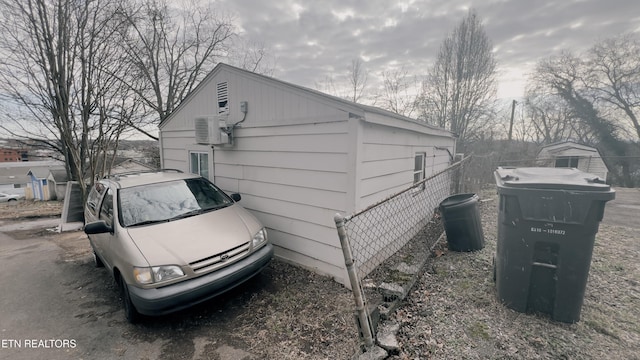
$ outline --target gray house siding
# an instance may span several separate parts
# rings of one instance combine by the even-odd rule
[[[363,209],[410,187],[414,182],[414,168],[416,155],[421,154],[423,169],[423,178],[427,178],[451,165],[451,154],[455,153],[455,141],[450,137],[435,131],[431,133],[390,127],[376,123],[364,122],[362,134],[362,153],[357,202],[358,209]],[[408,220],[416,218],[416,214],[432,214],[438,202],[448,195],[448,187],[440,189],[440,194],[433,193],[435,189],[424,189],[418,188],[410,190],[413,195],[420,191],[428,191],[432,193],[428,198],[435,202],[419,201],[415,202],[403,201],[402,197],[387,201],[369,210],[367,217],[377,219],[384,219],[392,213],[395,219],[403,219],[390,226],[365,228],[360,229],[359,238],[376,239],[367,244],[367,249],[359,252],[361,258],[356,260],[363,265],[362,269],[372,269],[385,259],[380,254],[391,254],[404,245],[403,239],[409,240],[419,232],[431,218],[427,217],[417,222]]]
[[[277,256],[339,279],[344,277],[341,251],[333,220],[334,213],[347,211],[346,190],[347,186],[348,120],[348,113],[315,98],[272,83],[245,79],[242,73],[223,71],[205,80],[210,86],[202,85],[161,128],[161,147],[163,167],[189,171],[189,150],[209,153],[210,179],[228,193],[239,192],[242,196],[241,203],[267,226],[270,239],[275,246]],[[228,148],[194,144],[194,119],[199,116],[217,113],[215,83],[228,82],[229,122],[239,122],[243,115],[239,110],[239,101],[247,101],[249,108],[246,118],[234,131],[234,147]]]
[[[363,205],[374,203],[412,185],[413,179],[414,158],[417,153],[425,153],[425,178],[450,166],[450,156],[446,149],[454,153],[454,142],[450,137],[438,136],[413,132],[402,129],[392,129],[382,125],[366,123],[363,132],[363,154],[360,181],[359,204]]]
[[[268,227],[269,238],[276,247],[276,256],[333,277],[348,286],[342,253],[333,218],[336,213],[349,214],[412,183],[414,154],[418,150],[430,155],[427,175],[448,164],[448,153],[434,148],[441,145],[453,151],[454,141],[449,132],[402,119],[393,119],[386,113],[225,65],[219,65],[188,97],[160,127],[160,146],[162,167],[189,171],[189,152],[194,151],[207,153],[209,161],[209,178],[228,193],[241,193],[241,203]],[[218,114],[217,84],[227,84],[228,123],[241,123],[233,129],[234,146],[196,145],[194,118]],[[248,103],[247,117],[240,110],[240,101]]]
[[[346,149],[347,132],[346,121],[328,123],[291,125],[280,127],[245,127],[237,129],[235,146],[231,149],[215,148],[213,152],[215,167],[215,183],[228,192],[239,192],[242,196],[242,205],[249,209],[268,227],[270,240],[276,247],[276,255],[284,259],[301,264],[338,278],[342,277],[341,251],[332,218],[336,212],[344,211],[346,206],[347,153]]]

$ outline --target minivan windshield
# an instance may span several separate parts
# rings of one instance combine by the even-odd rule
[[[123,227],[175,220],[232,205],[233,201],[223,192],[204,178],[196,178],[144,185],[121,189],[119,193],[119,211],[121,223]]]

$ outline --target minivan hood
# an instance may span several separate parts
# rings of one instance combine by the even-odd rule
[[[252,237],[263,227],[256,218],[241,206],[236,203],[225,208],[173,221],[144,226],[127,228],[129,235],[151,266],[168,265],[185,265],[223,252],[251,241]]]

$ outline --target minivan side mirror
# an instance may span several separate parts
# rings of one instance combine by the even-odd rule
[[[104,220],[97,220],[99,221],[92,222],[85,224],[84,228],[84,232],[87,234],[92,234],[109,233],[113,231],[113,228],[107,224]]]
[[[241,199],[241,195],[238,193],[234,193],[229,196],[236,202],[239,202]]]

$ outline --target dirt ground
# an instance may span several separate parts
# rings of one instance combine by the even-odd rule
[[[639,359],[640,339],[640,235],[632,228],[603,222],[598,232],[580,321],[575,324],[557,323],[545,316],[519,313],[505,307],[498,301],[492,275],[492,262],[497,236],[495,189],[481,193],[481,210],[486,248],[473,253],[448,252],[445,243],[439,242],[421,277],[401,306],[390,318],[400,324],[399,335],[400,351],[389,359]],[[239,350],[237,359],[351,359],[358,346],[353,312],[354,304],[351,292],[332,280],[276,260],[259,276],[229,293],[199,306],[167,316],[147,319],[135,327],[124,320],[116,288],[105,270],[92,268],[88,244],[83,232],[53,233],[45,229],[14,231],[8,234],[14,238],[44,237],[62,248],[60,261],[57,265],[65,268],[66,284],[83,284],[80,289],[96,297],[107,311],[92,311],[90,307],[73,317],[83,316],[89,321],[106,323],[110,327],[119,327],[127,345],[111,345],[116,357],[123,359],[128,347],[163,341],[157,358],[188,359],[223,359],[216,351],[222,343]],[[23,203],[0,206],[0,218],[4,222],[28,221],[39,216],[58,216],[61,203]],[[85,358],[92,358],[90,351],[80,354]]]

